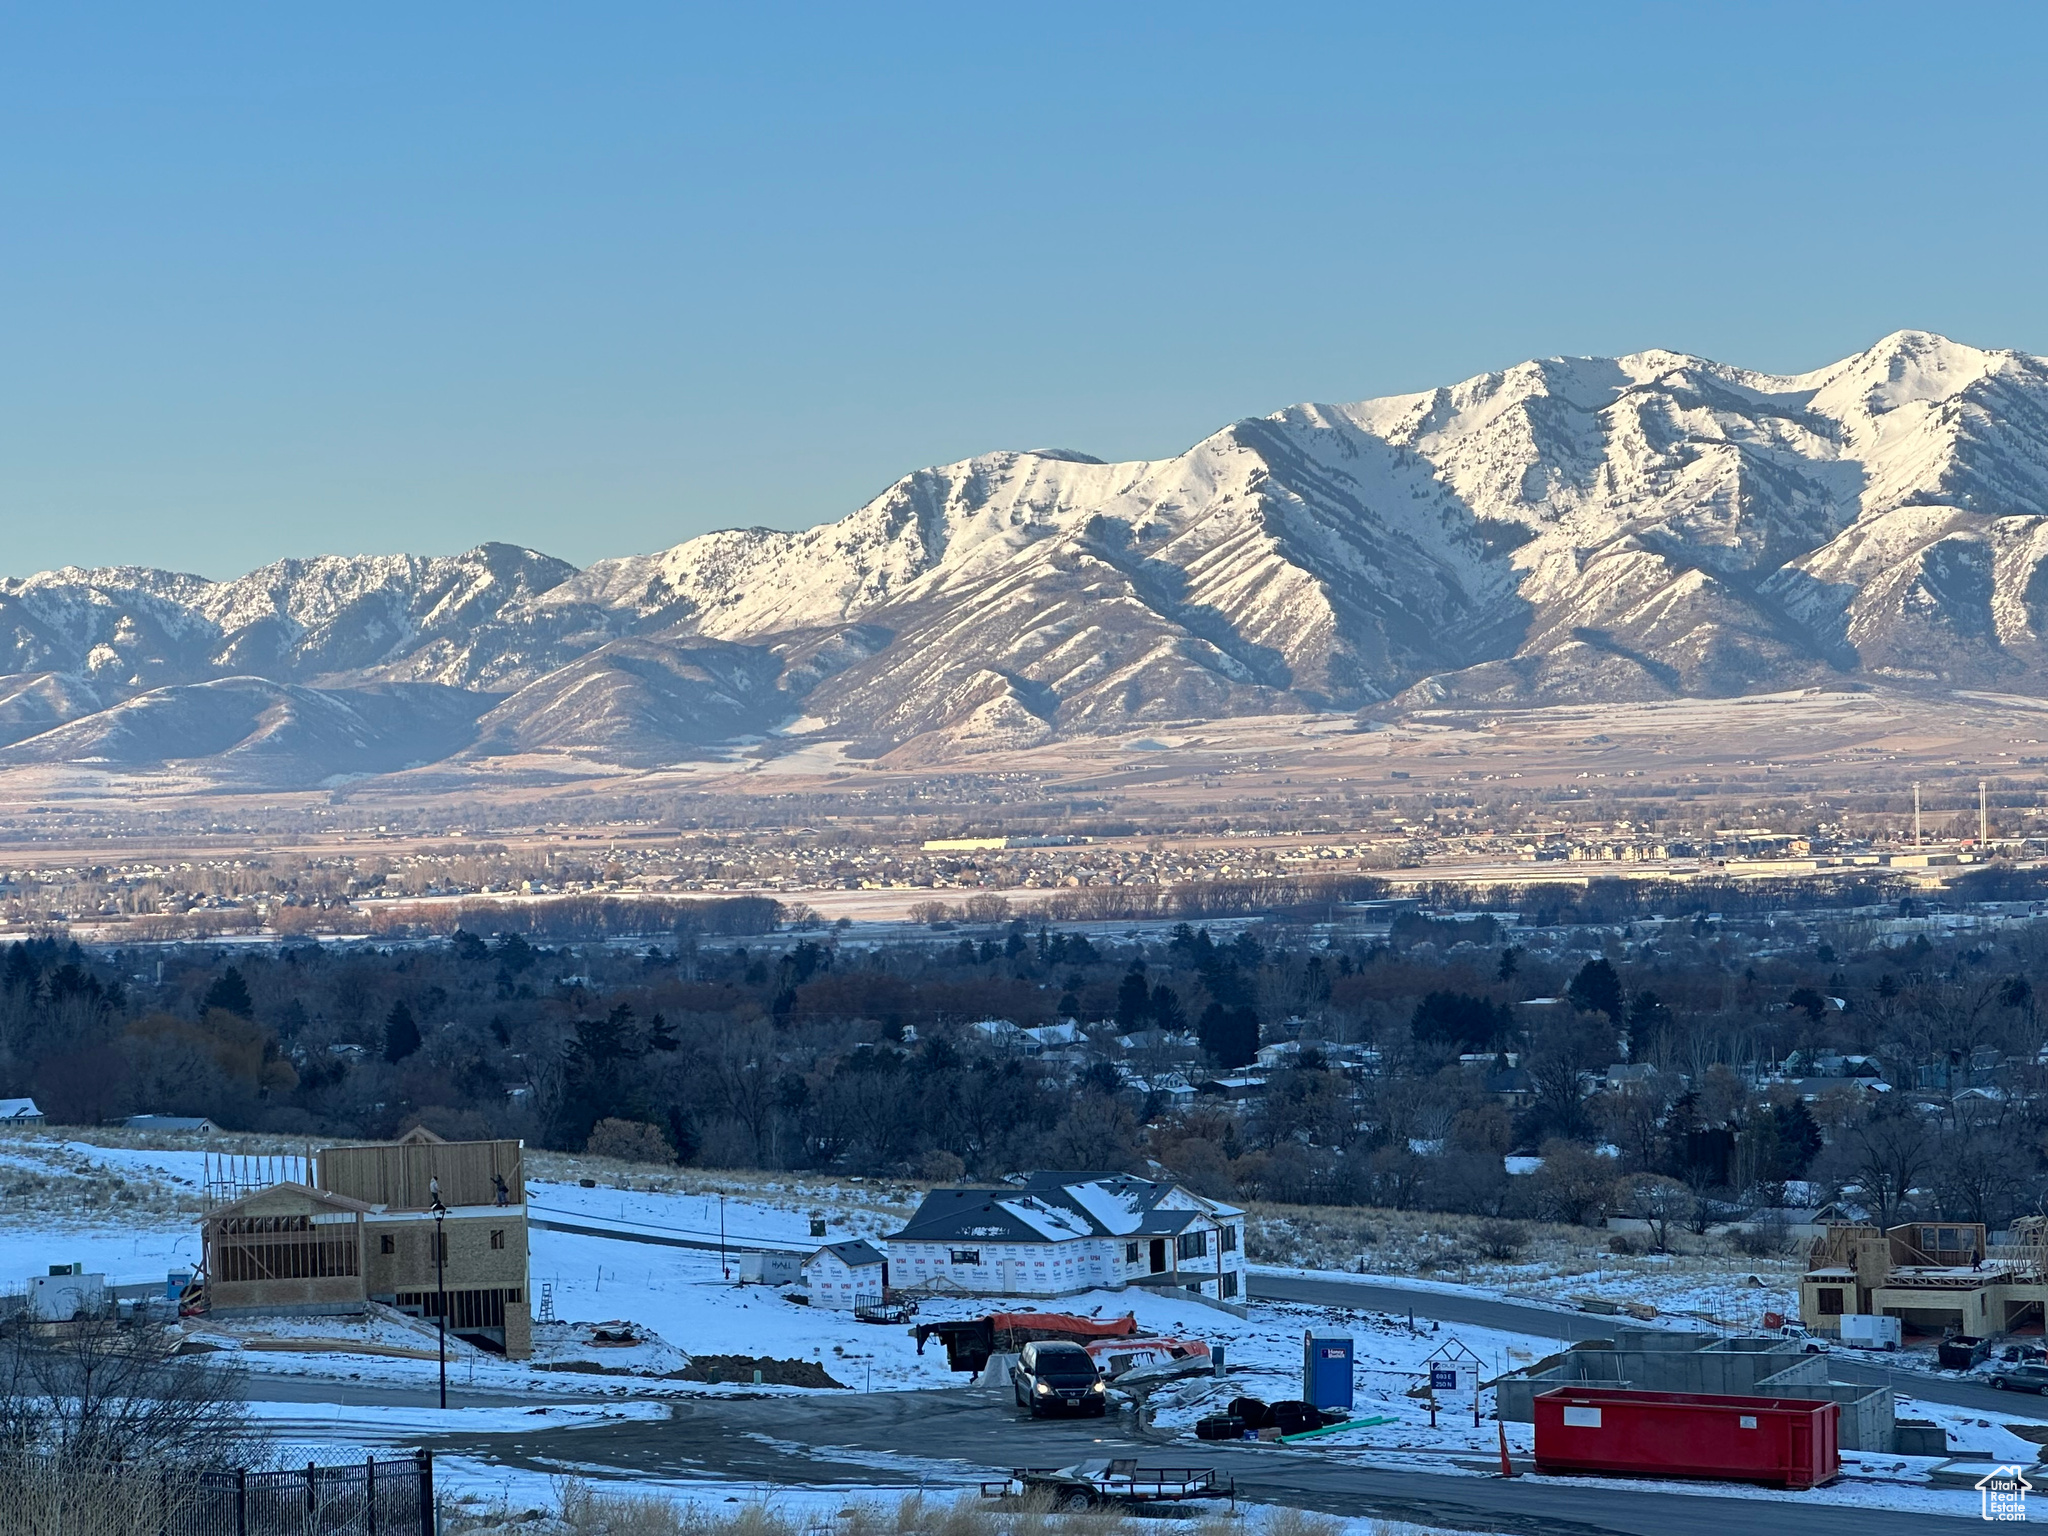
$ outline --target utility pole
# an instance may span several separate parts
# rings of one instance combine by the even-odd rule
[[[1981,778],[1978,783],[1979,803],[1979,818],[1978,843],[1980,852],[1988,848],[1989,842],[1988,820],[1987,781]]]
[[[1921,795],[1921,784],[1916,780],[1912,785],[1914,798],[1914,845],[1916,849],[1922,846]]]
[[[726,1195],[721,1192],[719,1196],[721,1273],[723,1279],[730,1280],[729,1266],[727,1261],[725,1213]]]
[[[437,1176],[430,1179],[431,1208],[435,1223],[435,1256],[436,1260],[439,1362],[439,1406],[444,1411],[447,1407],[446,1350],[445,1232],[444,1223],[447,1210],[441,1198]]]

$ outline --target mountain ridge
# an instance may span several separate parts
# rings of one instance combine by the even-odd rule
[[[1773,375],[1657,348],[1616,358],[1543,358],[1434,389],[1348,404],[1307,403],[1232,423],[1170,458],[1108,463],[1071,450],[999,451],[909,472],[845,517],[802,530],[730,529],[578,569],[535,550],[493,543],[456,556],[332,556],[277,562],[228,583],[132,566],[0,579],[0,761],[54,762],[98,736],[77,724],[108,714],[124,762],[167,761],[268,710],[270,742],[291,739],[294,780],[360,752],[379,763],[534,754],[642,766],[687,759],[790,721],[918,762],[1207,716],[1729,695],[1857,679],[2048,693],[2048,361],[1903,330],[1850,357],[1803,374]],[[313,692],[293,695],[190,693],[234,677]],[[205,713],[205,730],[174,725],[180,709]],[[198,757],[233,759],[241,740]]]

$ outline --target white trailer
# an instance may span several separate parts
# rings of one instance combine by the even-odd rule
[[[1902,1323],[1898,1317],[1867,1314],[1844,1314],[1840,1320],[1840,1339],[1845,1346],[1867,1349],[1897,1350],[1902,1345]]]
[[[741,1282],[774,1285],[794,1284],[802,1279],[803,1255],[794,1252],[777,1250],[746,1250],[738,1254],[738,1271]]]
[[[104,1309],[108,1300],[104,1274],[84,1274],[82,1265],[53,1266],[50,1274],[28,1277],[27,1311],[36,1322],[68,1322]]]

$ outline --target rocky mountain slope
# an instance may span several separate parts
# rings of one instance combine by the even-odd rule
[[[1901,331],[1855,357],[1803,376],[1774,377],[1671,352],[1537,361],[1424,393],[1344,405],[1305,405],[1235,423],[1172,459],[1110,465],[1067,451],[999,452],[910,474],[845,519],[796,533],[736,529],[580,570],[532,551],[492,545],[450,559],[333,557],[283,562],[227,584],[154,570],[64,570],[0,584],[0,762],[200,760],[258,782],[304,782],[448,756],[563,753],[629,765],[668,762],[789,721],[923,759],[1223,714],[1732,694],[1851,679],[2048,692],[2048,361]]]

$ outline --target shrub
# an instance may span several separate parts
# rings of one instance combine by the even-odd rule
[[[53,1536],[145,1536],[170,1528],[188,1528],[211,1509],[191,1468],[151,1458],[133,1463],[9,1454],[0,1455],[0,1498],[7,1512],[5,1530]]]
[[[662,1128],[650,1123],[611,1118],[597,1121],[584,1150],[590,1155],[630,1162],[667,1164],[674,1161],[674,1149]]]
[[[934,1183],[951,1183],[962,1178],[965,1172],[965,1164],[959,1156],[943,1149],[933,1149],[925,1154],[919,1164],[919,1176]]]
[[[1520,1258],[1528,1241],[1527,1231],[1520,1223],[1504,1220],[1488,1220],[1480,1223],[1475,1233],[1475,1241],[1481,1256],[1494,1261],[1510,1261]]]
[[[794,1536],[820,1527],[766,1501],[723,1509],[674,1500],[666,1495],[600,1489],[573,1478],[558,1485],[559,1517],[535,1527],[506,1509],[473,1514],[448,1527],[451,1536],[493,1536],[514,1530],[549,1536]],[[1059,1512],[1050,1496],[1039,1492],[1024,1499],[989,1506],[972,1497],[953,1500],[916,1493],[893,1503],[860,1501],[824,1525],[838,1536],[1133,1536],[1149,1523],[1112,1511]],[[1190,1525],[1190,1536],[1339,1536],[1343,1523],[1320,1515],[1281,1507],[1250,1521],[1214,1519]],[[1392,1534],[1408,1527],[1375,1526]]]
[[[1783,1212],[1774,1210],[1763,1213],[1752,1222],[1736,1227],[1730,1236],[1737,1251],[1748,1257],[1759,1258],[1783,1255],[1790,1246],[1789,1223]]]

